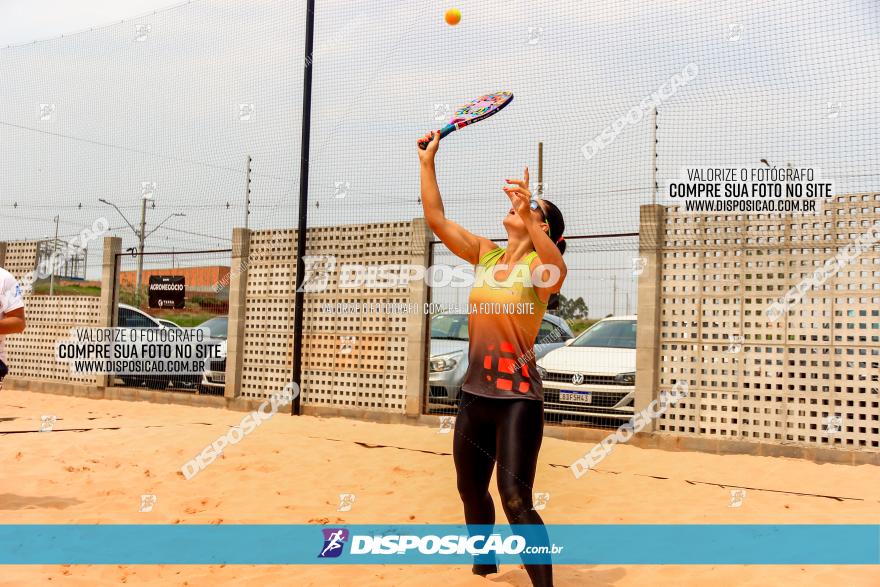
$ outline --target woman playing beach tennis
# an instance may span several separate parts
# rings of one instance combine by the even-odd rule
[[[543,388],[536,366],[533,348],[550,295],[558,294],[567,272],[562,256],[566,246],[562,235],[565,223],[559,210],[549,200],[532,200],[527,167],[523,179],[507,179],[503,189],[513,204],[503,221],[508,237],[507,247],[501,248],[488,239],[474,235],[446,217],[435,173],[434,160],[439,144],[439,131],[429,133],[418,142],[430,141],[425,150],[419,149],[421,194],[426,220],[433,231],[453,253],[476,266],[475,280],[468,302],[469,366],[463,384],[456,423],[453,451],[458,486],[467,525],[494,525],[495,517],[494,503],[487,488],[497,461],[497,481],[504,511],[510,525],[529,525],[528,545],[547,545],[548,540],[541,516],[533,509],[532,491],[543,430]],[[534,586],[552,586],[552,570],[549,555],[538,563],[524,565]],[[478,556],[472,572],[482,575],[497,572],[497,562],[493,556]]]

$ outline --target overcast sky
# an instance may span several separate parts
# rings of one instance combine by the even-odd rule
[[[111,24],[132,17],[180,3],[168,0],[0,0],[0,47],[35,41],[77,32],[87,29]]]
[[[441,21],[445,5],[434,0],[319,0],[317,7],[309,190],[310,226],[409,220],[420,215],[415,139],[427,130],[441,126],[435,115],[486,92],[512,90],[516,99],[503,113],[445,139],[438,160],[438,176],[448,215],[474,232],[493,238],[504,237],[501,221],[510,204],[500,189],[503,178],[518,175],[527,164],[537,180],[537,142],[544,141],[545,196],[564,211],[568,236],[638,231],[639,205],[651,202],[652,136],[649,118],[628,126],[602,151],[587,161],[580,148],[692,62],[700,73],[659,108],[658,175],[661,189],[680,176],[682,166],[775,164],[817,167],[844,192],[879,189],[875,146],[880,143],[880,103],[873,94],[880,85],[880,21],[875,0],[790,0],[714,3],[701,0],[516,0],[461,0],[462,23],[452,28]],[[148,250],[221,248],[229,245],[232,227],[243,225],[244,161],[253,156],[251,228],[294,227],[297,216],[305,3],[300,0],[196,0],[192,2],[83,0],[77,2],[0,0],[0,240],[36,239],[52,234],[55,214],[61,214],[61,235],[72,235],[105,215],[126,249],[136,242],[123,217],[97,199],[115,202],[130,222],[137,222],[142,182],[155,182],[155,207],[147,212]],[[609,308],[607,291],[631,286],[634,239],[569,242],[568,264],[581,270],[569,293],[588,292],[588,305]]]

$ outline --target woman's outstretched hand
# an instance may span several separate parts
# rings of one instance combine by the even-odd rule
[[[420,162],[425,163],[433,162],[435,156],[438,150],[440,139],[440,133],[438,129],[437,131],[431,131],[417,141],[417,146]],[[425,141],[429,142],[426,148],[423,150],[419,144]]]
[[[513,187],[502,187],[503,191],[507,194],[515,211],[524,221],[528,222],[532,220],[530,209],[531,193],[529,187],[529,175],[528,166],[524,170],[524,179],[511,179],[509,178],[505,180],[508,184],[512,184]]]

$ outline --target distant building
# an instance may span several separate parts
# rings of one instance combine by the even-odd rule
[[[16,279],[20,280],[27,274],[40,268],[37,280],[48,279],[54,273],[56,279],[81,280],[86,278],[87,256],[87,250],[69,247],[67,242],[60,239],[45,239],[36,241],[17,241],[5,243],[5,253],[4,258],[0,265],[6,263],[6,268]],[[55,257],[53,262],[53,253]]]

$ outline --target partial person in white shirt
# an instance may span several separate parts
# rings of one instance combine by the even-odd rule
[[[14,277],[4,269],[0,267],[0,389],[2,389],[2,381],[8,372],[5,344],[6,335],[20,333],[24,331],[26,325],[25,318],[24,302],[21,287]]]

